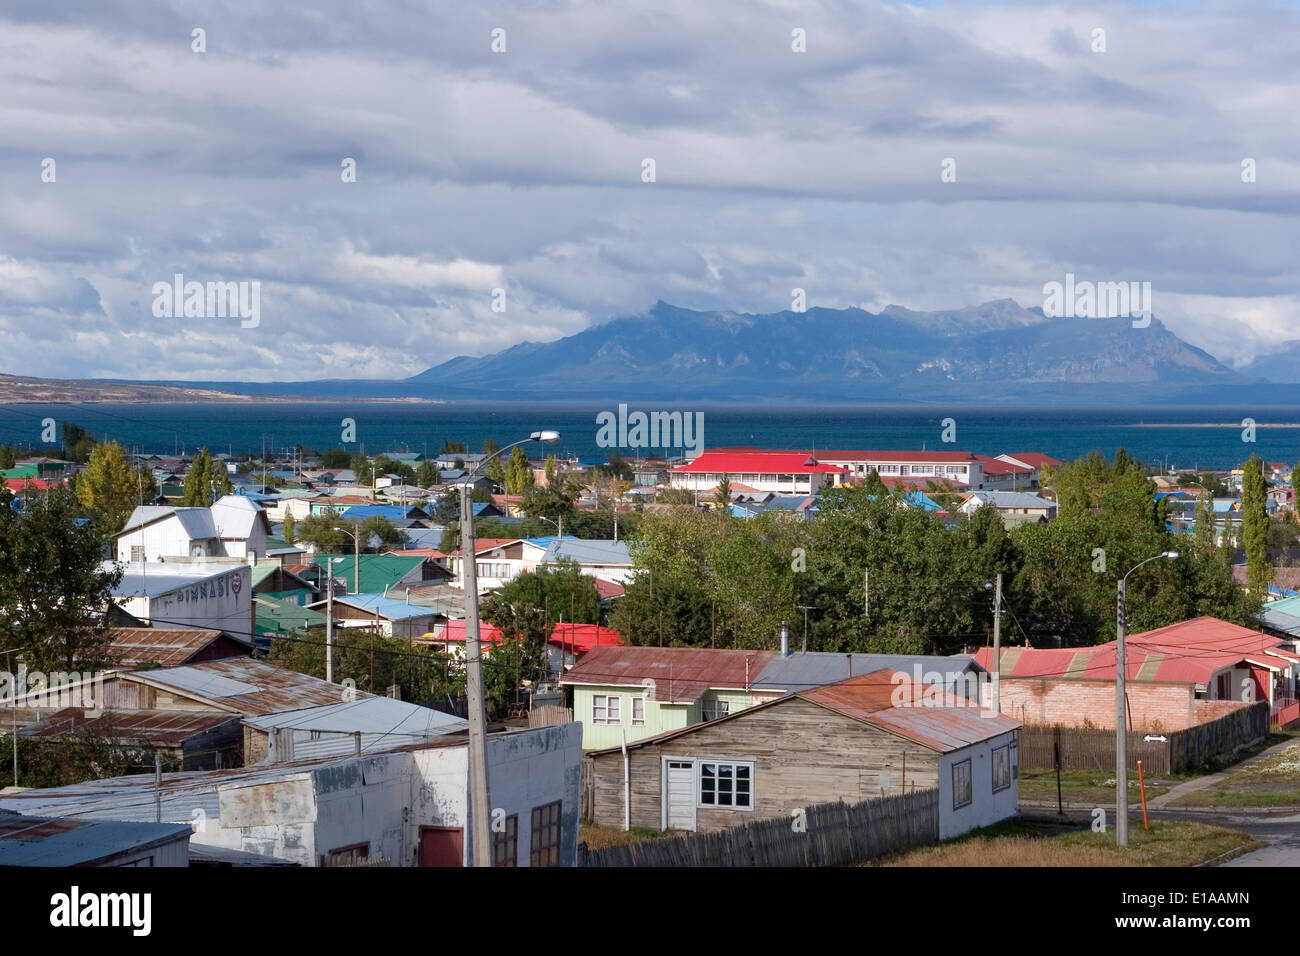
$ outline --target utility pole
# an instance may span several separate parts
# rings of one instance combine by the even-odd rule
[[[332,574],[333,559],[328,554],[326,559],[327,579],[327,613],[326,636],[326,681],[333,683],[333,638],[334,624],[332,612],[333,597]]]
[[[1120,578],[1117,589],[1116,705],[1116,763],[1117,809],[1116,832],[1118,846],[1128,847],[1128,801],[1126,665],[1125,644],[1126,620],[1126,578],[1139,568],[1155,560],[1178,558],[1179,552],[1167,551],[1141,562]]]
[[[818,608],[814,606],[806,606],[800,605],[796,607],[804,611],[804,629],[802,649],[803,654],[807,652],[808,644],[808,611]]]
[[[1000,715],[1000,663],[1002,592],[1002,573],[998,572],[995,579],[993,650],[993,697],[995,712]]]
[[[1117,846],[1128,847],[1127,741],[1127,731],[1125,715],[1126,707],[1126,669],[1125,652],[1126,574],[1118,583],[1117,603],[1116,692],[1115,704],[1116,710],[1116,760],[1117,816],[1116,824]]]
[[[486,759],[486,718],[482,672],[479,612],[477,597],[476,553],[472,503],[468,480],[461,484],[461,535],[462,569],[466,607],[465,627],[467,688],[469,731],[469,771],[471,842],[474,866],[491,866],[490,809],[488,802],[488,785]]]
[[[360,521],[354,521],[354,594],[360,594],[359,583],[359,559],[360,551],[359,547],[360,533]]]

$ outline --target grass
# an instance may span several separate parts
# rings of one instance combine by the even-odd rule
[[[1179,806],[1222,807],[1259,807],[1300,806],[1300,746],[1291,746],[1238,771],[1208,787],[1186,794],[1173,802]]]
[[[1066,805],[1106,806],[1113,805],[1116,800],[1115,771],[1061,771],[1061,798]],[[1054,803],[1057,798],[1056,770],[1020,767],[1019,794],[1021,799],[1037,802]],[[1169,784],[1162,779],[1158,784],[1146,778],[1146,793],[1148,800],[1169,791]],[[1130,802],[1139,802],[1140,794],[1136,772],[1130,774]]]
[[[596,850],[614,846],[626,845],[651,840],[659,839],[673,834],[645,828],[635,828],[625,831],[617,827],[603,826],[590,823],[579,823],[579,842],[586,843],[590,850]]]
[[[1179,821],[1153,821],[1151,831],[1144,830],[1139,819],[1130,825],[1129,848],[1117,848],[1113,829],[1098,834],[1085,824],[1065,824],[1024,818],[996,825],[935,846],[920,848],[865,865],[891,866],[1068,867],[1145,866],[1187,867],[1213,860],[1226,854],[1236,855],[1264,845],[1246,834],[1198,823]]]

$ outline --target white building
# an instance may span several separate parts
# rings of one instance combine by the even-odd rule
[[[237,635],[249,635],[255,632],[253,612],[251,567],[242,564],[135,562],[126,564],[121,581],[111,592],[114,602],[130,614],[156,628],[206,628],[229,631]],[[112,570],[116,562],[104,562],[103,569]]]
[[[266,550],[266,540],[270,533],[270,523],[266,513],[260,506],[244,496],[228,495],[222,497],[209,508],[195,507],[144,506],[135,508],[125,526],[115,537],[116,558],[122,562],[156,561],[181,558],[243,558],[250,555],[262,556]]]
[[[383,860],[394,866],[459,866],[472,860],[468,800],[468,758],[465,738],[458,734],[393,752],[309,760],[229,771],[166,773],[160,805],[162,821],[195,825],[191,844],[253,853],[310,866],[338,866]],[[493,861],[499,864],[572,866],[576,858],[580,791],[581,725],[569,724],[488,736],[489,803],[502,814],[493,838]],[[0,808],[85,820],[154,820],[153,774],[141,774],[0,798]]]
[[[782,494],[816,495],[825,483],[837,484],[848,474],[843,467],[826,463],[806,452],[771,452],[750,448],[706,450],[688,464],[673,468],[670,474],[671,487],[699,491],[714,491],[725,477],[729,483],[744,485],[755,491]]]

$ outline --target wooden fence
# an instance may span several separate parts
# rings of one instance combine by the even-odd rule
[[[531,708],[528,717],[530,728],[536,728],[545,727],[572,722],[572,712],[569,708],[553,705],[543,705]]]
[[[1269,709],[1266,702],[1258,702],[1214,720],[1182,730],[1154,734],[1149,732],[1128,732],[1126,753],[1129,769],[1135,771],[1140,759],[1146,773],[1174,773],[1203,765],[1265,739],[1268,731]],[[1019,764],[1028,768],[1054,769],[1058,746],[1062,770],[1114,770],[1116,763],[1114,730],[1025,725],[1019,731]]]
[[[855,863],[938,840],[938,789],[932,789],[849,804],[841,802],[809,806],[801,815],[760,820],[716,832],[694,834],[592,850],[580,843],[576,865],[597,867],[660,866],[780,867],[833,866]]]

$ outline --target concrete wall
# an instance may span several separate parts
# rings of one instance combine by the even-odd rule
[[[284,775],[265,782],[241,784],[236,779],[217,788],[217,815],[208,812],[193,838],[195,842],[270,855],[317,867],[331,851],[366,843],[370,858],[387,857],[395,867],[417,865],[420,827],[464,827],[466,857],[472,852],[468,830],[467,749],[462,745],[368,755]],[[518,818],[518,865],[530,865],[532,809],[553,802],[562,802],[561,865],[572,865],[576,855],[580,789],[581,727],[568,724],[488,738],[490,800],[494,807]]]

